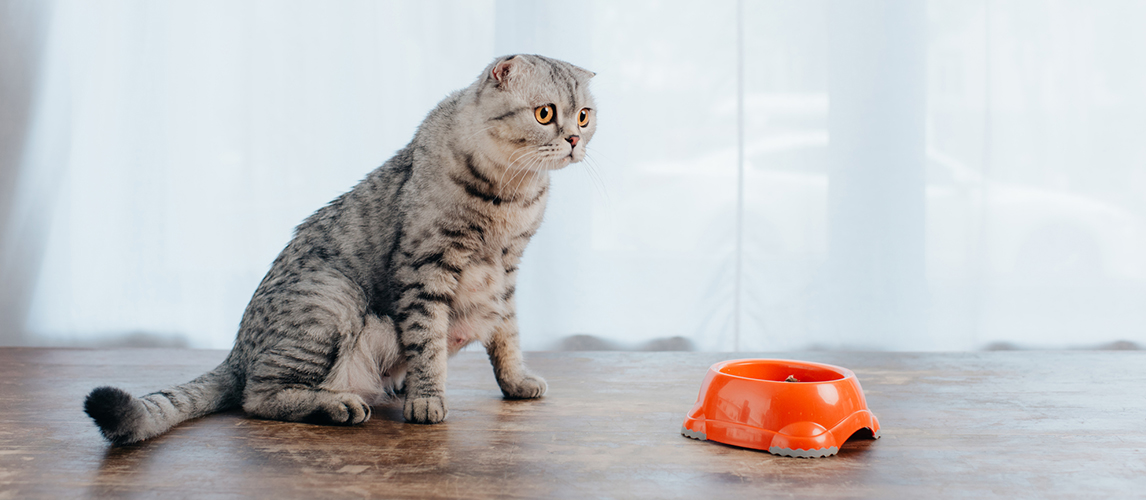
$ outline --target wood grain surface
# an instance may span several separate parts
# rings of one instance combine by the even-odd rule
[[[549,380],[549,394],[536,401],[503,401],[484,354],[471,349],[450,361],[448,421],[432,426],[404,424],[399,405],[377,408],[372,420],[359,427],[333,427],[255,420],[234,411],[191,421],[156,439],[123,448],[109,448],[81,409],[82,399],[95,385],[114,384],[139,395],[189,380],[219,363],[226,352],[170,349],[77,350],[0,348],[0,498],[132,497],[137,498],[823,498],[1142,497],[1146,489],[1146,352],[1002,352],[945,354],[791,352],[783,355],[696,353],[529,353],[529,366]],[[678,431],[708,366],[720,360],[743,357],[780,357],[838,364],[855,370],[882,425],[883,439],[848,441],[836,457],[798,460],[682,437]]]

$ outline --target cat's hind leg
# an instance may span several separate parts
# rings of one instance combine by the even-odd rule
[[[358,395],[346,392],[333,392],[322,389],[287,387],[280,387],[276,389],[269,388],[259,391],[249,391],[248,399],[244,404],[244,409],[249,413],[256,416],[269,419],[312,423],[328,425],[357,425],[365,422],[371,417],[371,407]]]
[[[240,342],[246,334],[254,343],[266,338],[269,344],[255,349],[246,364],[242,406],[250,415],[271,419],[329,424],[353,425],[365,422],[371,415],[370,405],[360,396],[347,388],[326,385],[339,361],[347,356],[364,331],[366,302],[360,287],[336,270],[309,269],[307,263],[299,261],[301,279],[286,279],[269,291],[252,299],[252,307],[261,313],[244,326],[249,330],[240,333]]]
[[[355,425],[367,421],[371,414],[371,408],[361,396],[348,392],[333,391],[321,387],[334,364],[338,350],[333,346],[328,346],[295,342],[284,342],[262,354],[249,371],[243,397],[243,408],[249,414],[267,419],[340,425]]]

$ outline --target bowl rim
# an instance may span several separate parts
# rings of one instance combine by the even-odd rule
[[[855,379],[856,375],[849,369],[835,365],[808,361],[777,358],[743,358],[739,359],[726,360],[713,364],[710,368],[716,375],[759,383],[776,384],[782,384],[788,386],[803,386],[829,384],[837,384],[851,379]],[[802,382],[800,381],[792,382],[755,378],[732,374],[721,370],[729,365],[738,364],[763,364],[782,363],[807,366],[839,373],[842,377],[830,380]]]

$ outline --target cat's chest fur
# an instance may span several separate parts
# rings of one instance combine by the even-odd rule
[[[483,341],[507,311],[505,294],[509,287],[509,280],[499,259],[483,261],[465,268],[459,276],[456,292],[451,307],[450,324],[448,338],[450,355],[454,353],[473,341]]]
[[[488,218],[482,238],[475,242],[475,251],[469,256],[468,263],[459,274],[451,306],[450,325],[448,332],[448,347],[451,355],[472,342],[484,342],[492,331],[512,310],[510,305],[515,289],[517,267],[524,247],[540,223],[540,217],[545,204],[543,198],[537,203],[524,207],[506,207],[501,210],[487,211]]]

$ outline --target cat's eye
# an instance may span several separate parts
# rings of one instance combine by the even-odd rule
[[[589,121],[589,108],[582,108],[579,113],[578,118],[578,123],[580,127],[584,127],[588,125]]]
[[[556,114],[554,105],[548,104],[535,108],[535,117],[540,124],[547,124],[551,122]]]

